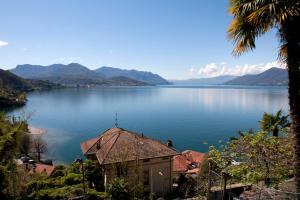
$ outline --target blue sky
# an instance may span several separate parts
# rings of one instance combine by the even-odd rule
[[[129,69],[147,70],[157,73],[168,79],[180,79],[202,77],[208,77],[227,74],[240,75],[247,73],[256,73],[278,64],[274,62],[277,58],[278,41],[274,30],[257,41],[257,49],[235,59],[231,54],[233,46],[232,42],[226,39],[226,29],[232,17],[227,13],[228,1],[180,0],[109,0],[105,1],[97,0],[82,1],[76,0],[45,0],[41,1],[31,0],[2,0],[0,4],[0,68],[7,69],[13,68],[18,64],[32,64],[49,65],[55,63],[63,63],[78,62],[92,69],[104,66],[111,66]]]

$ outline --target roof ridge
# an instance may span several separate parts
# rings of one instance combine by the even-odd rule
[[[97,139],[93,145],[91,145],[91,146],[86,152],[86,153],[91,149],[93,148],[96,143],[98,143],[98,142],[105,134],[105,133],[111,129],[113,128],[108,128],[110,129],[107,129],[99,135],[96,137],[95,138],[99,137],[98,140]]]
[[[95,138],[99,137],[98,140],[95,140],[97,141],[86,150],[85,155],[98,141],[102,138],[98,136],[101,136],[99,135],[96,137]]]
[[[166,144],[161,141],[160,140],[148,137],[143,134],[141,135],[132,131],[130,131],[123,129],[124,130],[135,135],[136,135],[141,138],[144,138],[152,140],[161,144],[168,148],[173,149],[171,150],[177,151],[175,148],[167,146],[167,144]]]
[[[106,157],[111,150],[114,145],[118,139],[121,133],[121,131],[118,131],[117,133],[118,135],[114,142],[111,146],[110,148],[105,155],[103,160],[102,163],[104,163],[104,162],[106,158]],[[111,137],[105,144],[112,138],[114,137]]]

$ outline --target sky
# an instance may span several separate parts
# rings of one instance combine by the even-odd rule
[[[275,29],[258,40],[256,50],[238,57],[232,57],[233,42],[227,39],[226,31],[232,17],[228,14],[228,1],[222,0],[125,0],[45,0],[41,1],[33,0],[0,0],[0,69],[10,69],[19,64],[27,64],[50,65],[56,63],[67,64],[73,62],[79,63],[91,69],[95,69],[102,66],[107,66],[155,72],[168,79],[181,79],[211,77],[223,75],[242,75],[248,73],[258,73],[275,66],[281,66],[277,61],[278,42]]]

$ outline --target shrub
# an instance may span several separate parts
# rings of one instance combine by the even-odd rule
[[[112,180],[108,186],[107,192],[108,192],[109,197],[113,200],[118,200],[120,199],[125,200],[129,199],[130,194],[129,196],[128,184],[124,179],[118,178],[116,178]]]
[[[69,172],[65,178],[64,176],[64,183],[67,185],[73,185],[82,183],[82,175],[80,174],[70,173]]]

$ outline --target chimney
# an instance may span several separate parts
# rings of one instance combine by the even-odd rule
[[[167,146],[169,147],[173,147],[173,145],[172,140],[167,140]]]
[[[96,147],[98,151],[100,148],[101,148],[99,142],[97,142],[97,146]]]

